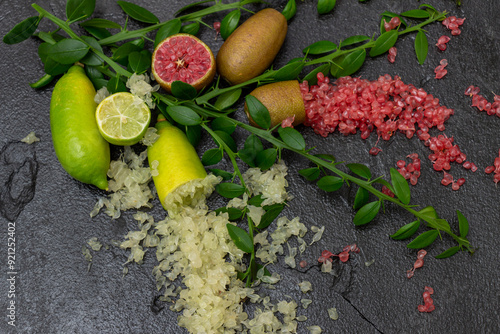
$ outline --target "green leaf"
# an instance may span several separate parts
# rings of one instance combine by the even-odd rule
[[[355,174],[369,180],[372,177],[370,169],[365,165],[357,163],[351,163],[345,165]]]
[[[418,60],[421,65],[424,63],[428,53],[428,42],[427,37],[424,31],[423,30],[419,30],[416,36],[414,45],[416,54]]]
[[[370,53],[369,53],[371,57],[374,57],[382,54],[388,51],[396,42],[398,38],[398,32],[395,30],[391,30],[389,31],[384,33],[378,37],[373,48],[371,48]]]
[[[309,181],[313,181],[317,179],[320,175],[320,169],[317,167],[311,167],[313,168],[309,168],[303,169],[298,171],[300,175],[302,175],[305,179]]]
[[[261,193],[260,195],[254,196],[250,198],[247,202],[248,205],[252,205],[255,206],[260,207],[264,200],[264,199]]]
[[[290,127],[279,127],[278,130],[279,135],[285,144],[286,144],[294,149],[301,151],[305,150],[305,141],[301,133],[295,129]]]
[[[284,81],[296,79],[304,67],[306,63],[297,61],[288,64],[279,69],[275,74],[274,77],[276,81]]]
[[[121,81],[119,76],[118,76],[111,78],[108,82],[106,86],[109,92],[112,94],[119,92],[126,92],[128,91],[126,87],[124,82],[122,80]]]
[[[39,32],[37,35],[37,37],[41,39],[43,41],[52,45],[61,40],[65,38],[59,34],[55,33]]]
[[[415,249],[419,249],[424,248],[428,246],[434,242],[437,237],[438,237],[439,233],[437,230],[436,231],[435,229],[424,232],[418,236],[411,242],[407,245],[407,248]]]
[[[423,217],[421,218],[427,221],[430,220],[435,220],[439,218],[435,209],[431,206],[427,206],[419,211],[418,211]]]
[[[276,204],[269,208],[266,212],[261,218],[261,220],[257,228],[262,229],[263,229],[269,226],[279,215],[283,210],[285,206],[285,204]]]
[[[306,81],[311,85],[316,85],[317,83],[317,75],[320,71],[321,72],[326,76],[330,71],[331,64],[330,63],[326,63],[316,68],[307,74],[302,80]]]
[[[84,43],[80,41],[73,39],[63,39],[51,47],[49,53],[50,58],[61,64],[72,64],[82,59],[89,51],[89,47]]]
[[[321,14],[326,14],[332,11],[336,4],[336,0],[318,0],[317,9],[318,13]]]
[[[138,5],[129,2],[123,1],[117,1],[117,3],[127,15],[136,20],[141,22],[148,23],[152,24],[159,23],[159,19],[152,13],[146,9]]]
[[[219,183],[215,188],[217,192],[218,193],[222,196],[226,198],[233,198],[238,197],[244,194],[245,193],[245,189],[246,188],[241,185],[232,183]]]
[[[322,177],[317,183],[317,186],[321,189],[328,192],[332,192],[337,190],[341,188],[344,182],[343,179],[336,176],[328,176],[330,175]]]
[[[223,180],[227,181],[228,180],[232,179],[233,175],[232,173],[222,170],[218,169],[213,168],[215,169],[210,169],[208,170],[216,176],[219,176],[223,178]]]
[[[305,54],[314,55],[328,53],[336,50],[338,46],[334,43],[330,41],[324,40],[313,43],[301,51]]]
[[[156,34],[155,39],[155,47],[159,44],[165,39],[175,34],[179,33],[182,27],[182,23],[180,19],[176,18],[178,19],[174,19],[167,22],[159,28]]]
[[[197,2],[191,3],[183,7],[177,11],[175,12],[174,16],[176,16],[180,14],[182,12],[192,8],[209,2],[213,2],[213,0],[202,0]]]
[[[245,99],[248,112],[252,120],[260,127],[264,129],[268,129],[271,125],[271,120],[269,112],[267,108],[255,97],[251,95],[246,95]]]
[[[172,82],[171,87],[171,92],[173,96],[179,99],[186,100],[190,100],[195,98],[197,94],[197,92],[195,88],[191,85],[182,81],[178,80]]]
[[[231,136],[231,135],[224,131],[216,130],[218,131],[214,131],[220,139],[224,140],[223,141],[228,147],[232,152],[237,152],[237,146],[234,140]]]
[[[440,259],[442,259],[450,257],[456,254],[460,249],[460,247],[458,246],[454,246],[435,256],[435,258]]]
[[[214,165],[221,161],[223,157],[223,152],[219,149],[213,148],[215,149],[210,149],[205,152],[202,157],[201,161],[204,166],[207,166]]]
[[[399,171],[394,168],[391,168],[390,171],[391,177],[391,181],[394,189],[394,193],[400,201],[404,204],[408,205],[410,201],[411,197],[410,188],[407,181],[399,172]]]
[[[43,63],[45,63],[49,57],[49,53],[52,46],[51,44],[44,42],[46,43],[41,43],[38,48],[38,55],[40,59]]]
[[[79,61],[82,63],[86,65],[93,66],[98,66],[103,64],[104,62],[102,59],[93,52],[89,52]],[[94,49],[100,52],[103,52],[102,48],[96,39],[92,37],[88,36],[81,36],[82,39],[87,43]]]
[[[240,97],[243,89],[239,88],[237,89],[228,91],[220,95],[219,95],[214,104],[215,108],[219,110],[223,110],[230,107],[239,100]]]
[[[228,219],[231,221],[235,221],[241,218],[242,217],[244,212],[241,210],[234,208],[229,208],[223,207],[215,210],[216,214],[223,213],[227,213],[228,215]]]
[[[418,229],[420,225],[420,221],[417,220],[415,221],[407,224],[403,226],[395,233],[389,236],[393,239],[396,240],[403,240],[409,238],[414,235]]]
[[[211,122],[211,126],[212,130],[217,131],[221,131],[225,132],[230,135],[235,131],[236,127],[234,123],[229,120],[225,118],[219,117],[220,118],[216,118]]]
[[[108,82],[104,77],[102,73],[94,67],[92,66],[85,66],[85,71],[87,76],[92,82],[96,90],[106,86]]]
[[[380,209],[381,205],[381,201],[375,201],[364,205],[356,214],[353,220],[353,223],[357,226],[363,225],[368,223],[374,219],[378,213]]]
[[[425,12],[426,11],[432,16],[440,14],[438,10],[437,10],[432,6],[427,4],[423,4],[418,7],[420,8],[425,8]]]
[[[40,20],[39,16],[32,16],[20,22],[13,27],[3,38],[3,42],[10,45],[19,43],[31,37],[36,30],[38,26]]]
[[[257,153],[255,160],[256,161],[256,165],[262,170],[266,170],[270,168],[275,162],[277,157],[277,150],[273,148],[268,148],[270,149],[267,149]]]
[[[249,166],[252,167],[256,167],[255,159],[257,154],[258,153],[248,148],[244,148],[238,151],[238,157]]]
[[[83,27],[92,27],[110,29],[122,29],[121,25],[115,22],[106,19],[98,18],[94,18],[78,24]]]
[[[364,63],[366,58],[366,49],[361,49],[357,50],[351,52],[343,57],[342,61],[340,62],[339,66],[332,65],[331,70],[331,74],[337,78],[351,75],[358,71]]]
[[[295,16],[296,12],[296,1],[294,0],[289,0],[285,6],[282,12],[282,13],[285,17],[287,20],[287,21],[291,19]]]
[[[220,30],[220,34],[223,40],[225,40],[235,31],[238,26],[241,15],[241,10],[237,9],[230,12],[225,16],[221,22]]]
[[[259,138],[255,135],[251,134],[253,135],[248,136],[246,140],[244,145],[244,149],[241,150],[237,153],[240,159],[251,167],[257,167],[255,160],[258,153],[264,150],[263,145]]]
[[[353,206],[354,209],[357,210],[364,206],[364,205],[368,203],[369,197],[369,191],[364,188],[360,187],[359,187],[356,193]]]
[[[226,224],[229,235],[235,244],[238,248],[246,253],[252,253],[254,249],[254,245],[253,244],[252,239],[246,231],[234,225],[227,223],[229,224]]]
[[[430,16],[430,15],[427,11],[419,9],[414,9],[416,10],[412,10],[406,11],[400,14],[401,16],[413,18],[418,18],[422,19],[429,18]]]
[[[96,3],[96,0],[67,0],[66,9],[66,14],[68,21],[77,21],[82,20],[92,15],[94,11]]]
[[[180,124],[185,125],[191,126],[196,125],[201,123],[201,118],[196,112],[189,108],[184,106],[168,106],[166,110],[169,115],[171,116],[174,121]]]
[[[62,64],[56,61],[49,57],[50,58],[47,58],[44,64],[44,72],[50,75],[55,76],[65,73],[72,65],[73,64]]]
[[[145,72],[151,67],[152,55],[150,51],[148,50],[143,50],[139,52],[136,51],[131,53],[130,53],[128,58],[130,70],[138,74],[141,74]]]
[[[459,229],[460,235],[462,238],[466,238],[468,234],[469,230],[469,223],[466,217],[458,210],[457,209],[457,213],[459,225]]]
[[[90,26],[84,26],[83,28],[90,34],[99,40],[107,38],[113,35],[109,32],[106,28],[102,28]]]
[[[347,46],[348,46],[362,42],[371,39],[367,36],[363,35],[355,35],[347,38],[340,43],[339,48],[341,48]]]
[[[127,59],[130,53],[135,52],[139,52],[143,50],[144,46],[144,40],[142,39],[138,39],[123,44],[116,49],[113,53],[113,59],[118,61],[119,60]]]
[[[54,77],[48,74],[45,74],[39,79],[35,82],[33,83],[29,83],[30,87],[37,89],[41,88],[49,84],[54,78]]]
[[[189,141],[192,145],[196,147],[201,139],[201,129],[202,129],[200,125],[195,125],[193,126],[186,126],[185,129],[186,135]]]
[[[199,31],[200,27],[200,23],[198,22],[191,22],[193,23],[186,24],[181,27],[180,32],[183,33],[194,35],[196,35]]]
[[[264,150],[263,144],[262,143],[260,139],[257,135],[252,134],[247,137],[247,138],[244,145],[244,148],[247,149],[247,148],[252,150],[258,153]]]

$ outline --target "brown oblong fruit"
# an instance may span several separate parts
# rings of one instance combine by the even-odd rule
[[[152,58],[152,72],[156,80],[164,90],[171,92],[171,83],[178,80],[192,85],[198,92],[212,82],[216,72],[216,63],[212,52],[208,46],[202,41],[191,34],[180,33],[168,37],[159,43],[155,49]]]
[[[271,119],[271,128],[288,118],[294,116],[293,126],[303,123],[305,119],[305,107],[298,80],[291,80],[263,85],[254,90],[249,94],[255,97],[268,109]],[[257,126],[248,113],[247,105],[245,104],[244,109],[251,125]]]
[[[234,85],[247,81],[261,74],[270,66],[280,49],[286,36],[287,30],[287,21],[283,14],[272,8],[266,8],[256,13],[247,20],[232,33],[223,44],[217,54],[217,69],[219,74],[230,83]]]

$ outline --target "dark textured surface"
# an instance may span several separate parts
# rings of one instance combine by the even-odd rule
[[[439,23],[428,27],[430,50],[424,66],[419,66],[413,51],[414,34],[397,41],[398,55],[395,64],[390,64],[384,56],[368,60],[357,75],[372,80],[385,73],[401,76],[404,81],[425,89],[456,112],[446,124],[446,132],[479,168],[475,174],[453,164],[452,175],[468,179],[466,183],[457,193],[439,184],[442,174],[434,171],[428,158],[429,150],[416,138],[409,140],[399,133],[391,141],[379,143],[383,151],[376,157],[367,154],[378,138],[373,135],[365,141],[356,136],[345,137],[336,133],[324,139],[307,129],[301,129],[309,146],[335,155],[339,161],[366,163],[376,175],[387,174],[396,161],[415,151],[422,157],[422,174],[417,186],[412,187],[412,203],[435,206],[439,214],[457,228],[455,209],[459,209],[470,220],[470,242],[479,249],[473,257],[464,252],[444,261],[428,256],[424,265],[410,281],[404,275],[416,259],[416,251],[407,249],[405,243],[389,240],[388,235],[413,218],[407,213],[391,205],[367,227],[358,229],[352,225],[354,193],[348,188],[329,194],[322,192],[299,176],[297,171],[310,165],[304,160],[285,153],[284,158],[290,168],[290,192],[296,197],[284,213],[289,217],[300,216],[305,225],[327,226],[323,239],[310,247],[302,257],[313,264],[323,248],[337,253],[344,245],[356,242],[363,250],[344,265],[335,264],[336,276],[322,274],[314,267],[306,271],[288,269],[282,258],[269,269],[279,272],[283,278],[276,290],[268,292],[275,301],[288,294],[298,301],[303,297],[296,284],[306,279],[313,283],[313,292],[306,295],[314,301],[306,311],[299,306],[298,313],[308,315],[308,321],[299,324],[298,333],[307,333],[306,326],[319,325],[328,333],[500,333],[500,272],[498,244],[500,213],[498,202],[498,189],[483,168],[492,164],[500,146],[500,119],[470,107],[471,100],[462,93],[471,84],[477,85],[489,100],[493,100],[493,92],[500,93],[500,41],[498,33],[499,4],[495,1],[463,0],[463,6],[458,8],[453,0],[429,0],[436,8],[466,19],[461,36],[452,38],[445,53],[439,52],[434,45],[439,36],[450,33]],[[51,141],[48,115],[52,85],[42,90],[31,89],[27,84],[37,80],[43,73],[43,67],[37,56],[38,39],[31,39],[11,47],[0,42],[0,71],[2,83],[2,99],[0,117],[0,333],[182,333],[176,325],[177,314],[165,308],[160,311],[153,306],[157,294],[151,270],[155,263],[153,253],[147,254],[144,266],[130,266],[129,274],[122,279],[122,264],[126,261],[127,253],[116,248],[93,253],[93,264],[90,272],[80,250],[89,238],[96,236],[103,243],[121,239],[126,232],[136,226],[130,211],[114,222],[102,214],[91,220],[89,213],[102,192],[71,179],[58,164]],[[337,42],[349,36],[360,34],[372,35],[378,30],[379,14],[386,10],[397,12],[415,8],[422,3],[417,1],[373,0],[363,3],[353,0],[339,0],[333,13],[319,17],[316,13],[315,1],[298,1],[297,15],[290,23],[285,45],[276,60],[276,66],[282,66],[290,59],[301,56],[301,50],[313,42],[325,39]],[[7,222],[14,222],[16,227],[16,328],[7,325],[8,282],[7,253]],[[0,35],[4,35],[15,23],[34,14],[29,0],[9,1],[0,1]],[[162,21],[171,18],[173,12],[189,1],[135,1],[155,12]],[[125,18],[115,1],[97,1],[95,16],[124,22]],[[416,308],[422,301],[422,293],[425,285],[433,286],[436,311],[422,315]],[[38,1],[43,7],[60,17],[64,16],[64,1]],[[434,80],[434,69],[442,58],[448,59],[448,75],[442,80]],[[454,244],[449,237],[428,248],[430,255],[436,255]],[[201,36],[216,52],[223,41],[214,39],[214,32],[204,29]],[[18,141],[34,130],[41,141],[29,146]],[[340,314],[337,321],[329,320],[326,309],[335,306]],[[152,211],[157,218],[164,216],[161,207],[157,204]],[[281,11],[286,1],[274,1],[270,4]],[[205,19],[210,24],[224,16],[214,15]],[[200,151],[212,144],[205,137]],[[372,259],[376,261],[368,268],[363,263]],[[140,24],[130,21],[130,28],[139,28]]]

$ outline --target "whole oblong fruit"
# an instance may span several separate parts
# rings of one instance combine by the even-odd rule
[[[186,135],[178,128],[169,123],[162,115],[159,115],[156,125],[157,133],[160,137],[155,141],[153,145],[148,147],[148,160],[150,167],[154,168],[157,172],[153,179],[158,196],[163,207],[168,210],[166,206],[165,201],[168,195],[180,186],[192,180],[205,178],[207,174],[196,151],[189,141]]]
[[[232,33],[223,44],[217,54],[217,69],[219,74],[230,83],[234,85],[247,81],[261,74],[270,66],[280,49],[285,39],[287,31],[287,21],[283,14],[272,8],[266,8],[256,13],[247,20]]]
[[[202,89],[212,82],[216,72],[216,63],[212,52],[208,46],[202,41],[193,35],[184,33],[179,33],[166,38],[157,45],[152,56],[152,72],[156,80],[162,88],[169,92],[171,91],[171,84],[175,81],[182,81],[191,85],[198,91]]]
[[[101,135],[96,124],[95,113],[97,105],[94,99],[96,92],[91,82],[85,74],[84,69],[80,66],[74,65],[57,81],[52,94],[50,108],[50,123],[53,143],[56,155],[62,166],[72,177],[86,184],[92,184],[103,190],[108,190],[107,172],[110,164],[110,150],[109,145]]]
[[[271,119],[271,128],[288,118],[294,116],[294,120],[293,125],[295,126],[304,122],[306,116],[305,113],[305,107],[300,88],[299,82],[296,80],[291,80],[289,81],[277,82],[260,86],[253,90],[250,94],[255,97],[268,109]],[[244,109],[251,125],[257,126],[249,115],[247,106],[245,102]]]

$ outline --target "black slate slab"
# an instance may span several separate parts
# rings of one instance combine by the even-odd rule
[[[433,170],[427,155],[431,152],[416,138],[408,139],[400,134],[378,145],[383,151],[375,157],[367,153],[378,140],[374,134],[364,141],[358,135],[345,137],[336,132],[327,138],[320,137],[307,128],[300,128],[309,146],[336,156],[337,160],[367,164],[375,175],[387,174],[398,160],[415,151],[422,157],[422,176],[412,190],[412,204],[431,205],[457,229],[456,209],[460,210],[470,221],[469,241],[479,249],[472,257],[464,251],[449,259],[437,260],[432,257],[455,244],[448,236],[430,246],[425,264],[409,281],[404,275],[416,259],[416,250],[407,249],[405,242],[391,240],[388,235],[413,219],[407,212],[391,205],[368,226],[358,229],[352,225],[354,192],[346,187],[335,193],[322,192],[298,175],[298,170],[310,166],[308,162],[286,152],[283,157],[289,168],[289,190],[296,198],[283,213],[289,217],[299,216],[306,225],[326,226],[322,240],[308,248],[300,258],[314,264],[323,248],[338,252],[347,244],[356,242],[363,251],[345,264],[335,264],[337,276],[320,273],[318,268],[292,270],[286,266],[282,257],[270,269],[281,274],[282,280],[269,294],[274,301],[290,296],[298,301],[304,296],[296,284],[305,280],[312,282],[313,290],[306,296],[314,300],[307,310],[297,309],[309,319],[298,326],[298,333],[307,333],[307,326],[320,325],[326,333],[500,333],[500,273],[498,243],[500,215],[497,186],[483,168],[492,164],[500,146],[500,118],[477,112],[463,92],[471,84],[478,86],[489,101],[500,92],[500,44],[498,25],[500,6],[497,1],[463,0],[460,8],[451,0],[428,0],[429,5],[466,19],[460,36],[452,37],[445,52],[438,51],[434,44],[441,35],[450,33],[440,24],[428,25],[429,55],[424,65],[419,66],[413,50],[414,33],[397,42],[398,54],[395,64],[388,63],[385,55],[368,60],[356,75],[372,80],[383,74],[398,75],[406,82],[425,89],[456,112],[446,123],[446,132],[479,168],[475,174],[454,163],[451,174],[468,179],[459,192],[440,185],[442,174]],[[82,247],[92,236],[107,244],[112,240],[121,240],[128,230],[136,228],[131,211],[114,221],[101,214],[91,220],[89,213],[103,192],[71,179],[58,163],[52,146],[48,116],[52,85],[36,91],[27,85],[43,75],[43,66],[37,56],[38,40],[31,38],[21,44],[10,46],[0,42],[0,68],[2,87],[0,121],[0,333],[183,333],[176,324],[177,314],[156,302],[157,292],[151,270],[155,264],[154,253],[148,253],[143,266],[130,266],[128,275],[122,278],[122,265],[128,253],[115,247],[94,253],[91,271],[81,252]],[[318,40],[339,41],[351,35],[365,34],[370,36],[378,31],[379,15],[384,11],[400,12],[418,7],[423,1],[339,0],[333,12],[323,16],[316,14],[316,1],[297,1],[297,14],[289,24],[287,39],[275,62],[276,68],[301,55],[304,47]],[[0,2],[0,35],[4,35],[14,24],[35,13],[27,0]],[[151,10],[163,21],[171,18],[174,12],[189,1],[132,1]],[[125,16],[114,1],[97,1],[95,16],[125,22]],[[428,315],[417,312],[425,285],[433,287],[436,310]],[[36,2],[59,17],[65,17],[65,0]],[[434,69],[444,57],[448,60],[448,73],[443,80],[434,80]],[[215,52],[223,42],[215,39],[213,31],[202,29],[201,36]],[[15,225],[15,268],[8,269],[10,233]],[[34,130],[40,141],[29,146],[18,141]],[[15,327],[8,324],[9,304],[15,300]],[[326,308],[336,307],[340,316],[337,321],[329,320]],[[152,214],[160,220],[165,214],[156,200]],[[198,148],[200,153],[212,145],[206,135]],[[271,6],[281,11],[287,1],[271,1]],[[221,14],[206,17],[208,25],[223,18]],[[143,26],[131,20],[128,27],[135,29]],[[241,102],[236,116],[243,119]],[[54,29],[46,20],[42,27]],[[238,132],[240,143],[246,134]]]

